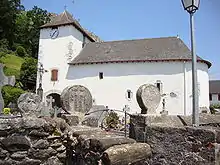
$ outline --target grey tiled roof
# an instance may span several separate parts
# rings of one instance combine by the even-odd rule
[[[181,60],[190,61],[191,59],[191,53],[189,49],[182,40],[177,37],[166,37],[162,38],[156,38],[146,39],[130,40],[114,41],[98,43],[94,42],[95,43],[88,43],[80,53],[77,57],[76,56],[70,64],[86,64],[99,63],[122,62],[135,62],[158,61],[171,61],[169,60],[177,61]],[[211,63],[202,59],[199,56],[198,59],[199,61],[204,62],[211,66]]]
[[[215,94],[219,93],[220,95],[220,80],[212,80],[210,81],[209,82],[209,93]]]
[[[73,17],[69,12],[65,10],[64,12],[59,15],[57,15],[53,14],[50,22],[45,24],[46,25],[44,25],[39,28],[44,28],[55,27],[65,25],[73,25],[85,35],[93,41],[99,42],[102,40],[97,36],[95,35],[83,28],[77,20],[73,18]]]

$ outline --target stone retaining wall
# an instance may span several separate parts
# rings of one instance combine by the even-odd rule
[[[188,164],[205,165],[219,165],[220,161],[220,154],[219,150],[220,142],[220,129],[217,127],[210,127],[211,124],[213,116],[206,115],[202,117],[201,122],[204,126],[196,127],[186,126],[182,123],[190,123],[188,122],[182,122],[179,117],[175,116],[158,116],[136,115],[132,115],[131,118],[130,137],[135,139],[139,142],[144,142],[150,145],[152,150],[152,157],[144,162],[148,164],[173,165],[184,165]],[[204,120],[207,120],[205,125]]]
[[[29,165],[27,164],[34,165],[60,165],[65,164],[66,158],[66,151],[67,139],[66,141],[67,133],[69,128],[66,124],[62,119],[58,119],[54,120],[50,118],[17,118],[15,119],[0,119],[0,165]]]

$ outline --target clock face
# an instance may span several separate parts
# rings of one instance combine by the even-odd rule
[[[53,39],[57,38],[59,34],[59,30],[57,29],[51,29],[50,33],[50,37]]]

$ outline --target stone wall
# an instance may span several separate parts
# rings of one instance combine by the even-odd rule
[[[67,134],[69,127],[64,120],[57,118],[56,120],[49,118],[16,118],[14,119],[0,119],[0,165],[28,165],[26,164],[35,165],[60,165],[65,164],[66,159],[66,147],[69,142],[69,137],[67,140]]]
[[[184,123],[189,123],[188,120],[190,118],[183,118],[175,116],[158,116],[136,115],[132,115],[131,118],[130,137],[135,139],[139,142],[144,142],[150,145],[152,150],[152,157],[144,162],[147,164],[170,165],[170,164],[177,165],[195,164],[202,165],[212,165],[220,163],[220,155],[219,151],[220,141],[220,129],[217,127],[213,127],[212,121],[218,124],[214,120],[207,120],[214,117],[207,115],[202,117],[201,121],[202,125],[205,125],[202,121],[206,121],[206,125],[207,126],[194,127],[188,126],[184,126]],[[180,120],[186,120],[184,122]]]

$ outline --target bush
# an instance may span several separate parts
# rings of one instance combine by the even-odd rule
[[[19,88],[8,86],[4,86],[2,89],[2,94],[4,99],[5,105],[6,107],[10,102],[15,103],[16,103],[18,98],[19,98],[19,96],[25,92],[25,91]]]
[[[108,128],[117,128],[117,126],[119,122],[119,117],[117,113],[112,111],[113,112],[110,112],[108,116],[106,118],[106,123]]]
[[[25,48],[21,47],[23,46],[18,46],[16,50],[16,52],[17,56],[24,57],[27,55]]]
[[[214,114],[219,111],[215,110],[216,109],[220,109],[220,104],[211,104],[210,106],[210,110],[211,114]]]
[[[6,115],[12,114],[11,113],[11,109],[9,108],[4,108],[3,110],[3,114]]]

